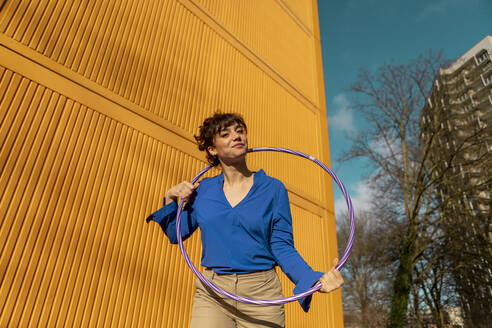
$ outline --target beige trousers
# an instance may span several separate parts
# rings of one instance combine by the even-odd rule
[[[284,309],[283,305],[265,306],[253,305],[235,301],[216,293],[197,279],[195,283],[196,291],[193,302],[190,328],[229,328],[236,327],[240,328],[263,327],[278,328],[285,327]],[[210,269],[206,269],[204,275],[207,279],[217,286],[225,290],[237,295],[254,299],[278,299],[283,297],[280,282],[276,272],[274,269],[246,274],[218,274]]]

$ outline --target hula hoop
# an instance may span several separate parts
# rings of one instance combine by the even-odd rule
[[[272,300],[259,300],[242,297],[226,291],[218,287],[206,279],[193,264],[187,254],[184,248],[180,229],[181,215],[184,202],[182,199],[177,210],[176,223],[176,229],[178,242],[180,250],[187,264],[196,276],[207,286],[216,292],[234,300],[245,303],[260,305],[277,305],[295,301],[310,295],[322,288],[321,282],[307,291],[289,297]],[[355,226],[353,209],[351,199],[343,184],[337,176],[324,164],[312,156],[296,151],[288,149],[272,147],[260,147],[248,149],[248,152],[268,151],[283,152],[303,157],[312,161],[317,164],[330,174],[340,188],[346,201],[350,218],[350,231],[346,248],[343,255],[336,268],[340,270],[348,259],[353,243]],[[194,177],[191,183],[193,184],[205,173],[213,166],[208,165]]]

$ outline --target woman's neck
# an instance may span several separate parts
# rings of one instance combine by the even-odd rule
[[[248,179],[252,176],[254,172],[250,171],[247,166],[245,161],[228,165],[224,163],[221,163],[223,175],[224,175],[224,184],[231,186],[241,183]]]

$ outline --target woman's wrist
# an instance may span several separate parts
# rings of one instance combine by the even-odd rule
[[[176,201],[177,197],[175,196],[166,194],[165,197],[165,205],[167,205],[171,203]]]

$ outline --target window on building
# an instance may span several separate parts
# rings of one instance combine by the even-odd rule
[[[485,86],[490,85],[488,84],[492,83],[492,74],[490,74],[484,79],[485,85]]]
[[[488,54],[487,51],[485,51],[483,52],[477,56],[477,63],[479,64],[483,62],[488,58]]]

